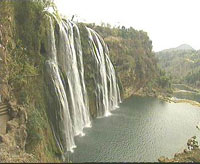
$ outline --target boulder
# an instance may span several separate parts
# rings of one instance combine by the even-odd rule
[[[183,152],[187,154],[188,152],[189,154],[189,150],[185,149],[184,150]]]
[[[178,157],[180,154],[181,153],[175,153],[174,157]]]
[[[9,121],[8,120],[6,130],[7,132],[10,131],[17,129],[19,126],[18,122],[14,119]]]
[[[162,156],[157,160],[160,162],[165,162],[166,160],[167,159],[163,156]]]
[[[27,121],[27,114],[26,110],[22,107],[20,107],[19,110],[19,120],[20,124],[25,124]]]

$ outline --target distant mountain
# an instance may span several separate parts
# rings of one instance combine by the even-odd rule
[[[187,44],[183,44],[175,48],[175,50],[194,50],[196,49],[192,48],[193,47]]]
[[[182,44],[179,46],[174,48],[166,49],[159,52],[167,52],[180,51],[178,50],[183,51],[195,51],[195,49],[191,46],[187,44]]]

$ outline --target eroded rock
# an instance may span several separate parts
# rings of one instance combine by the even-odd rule
[[[26,127],[27,115],[26,111],[23,107],[19,106],[17,106],[15,102],[10,102],[10,112],[12,115],[12,120],[8,121],[7,124],[6,131],[7,133],[3,135],[0,135],[0,162],[37,162],[37,161],[34,157],[34,156],[25,152],[25,147],[27,136]]]

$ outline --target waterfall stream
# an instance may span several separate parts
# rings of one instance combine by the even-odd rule
[[[92,54],[95,60],[96,76],[95,80],[96,86],[96,92],[97,112],[97,116],[99,117],[104,116],[108,116],[112,113],[109,112],[119,107],[118,106],[119,102],[121,102],[120,94],[118,85],[116,81],[116,77],[114,68],[108,56],[109,51],[106,45],[101,37],[93,30],[89,28],[87,28],[89,35],[89,41]]]
[[[52,20],[50,16],[50,33],[48,36],[48,59],[46,62],[46,67],[48,83],[51,87],[48,88],[50,88],[50,92],[52,96],[52,99],[56,105],[51,106],[51,105],[48,106],[52,107],[56,107],[56,109],[52,108],[51,107],[49,112],[52,127],[53,133],[58,144],[60,149],[66,151],[72,151],[75,146],[74,140],[73,136],[74,137],[72,129],[72,123],[71,118],[69,112],[68,102],[64,86],[64,81],[62,80],[58,66],[57,59],[57,53],[55,43],[54,30],[52,24]]]
[[[45,72],[46,70],[45,80],[47,84],[48,100],[48,108],[47,112],[55,139],[61,151],[65,152],[69,151],[73,152],[73,150],[76,146],[74,140],[74,136],[81,135],[79,136],[84,136],[83,129],[86,127],[91,127],[91,118],[89,108],[89,101],[86,88],[84,74],[83,52],[82,51],[81,38],[78,26],[71,21],[62,19],[58,20],[55,15],[50,13],[49,19],[50,29],[48,36],[47,55],[47,59],[45,63]],[[112,110],[116,109],[121,101],[119,89],[117,82],[114,68],[108,56],[109,51],[103,40],[96,32],[91,29],[87,28],[88,34],[88,41],[90,44],[91,58],[94,58],[95,64],[94,68],[95,76],[95,84],[96,106],[97,116],[100,117],[110,115]],[[53,20],[55,20],[56,26],[55,30]]]

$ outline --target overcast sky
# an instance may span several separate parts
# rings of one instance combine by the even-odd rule
[[[200,0],[56,0],[58,9],[65,15],[71,18],[71,16],[76,14],[79,21],[91,22],[100,23],[102,22],[109,23],[113,25],[123,25],[127,27],[131,26],[136,29],[146,31],[153,42],[153,47],[154,51],[158,51],[164,49],[175,47],[181,44],[187,44],[191,45],[194,49],[200,49]]]

